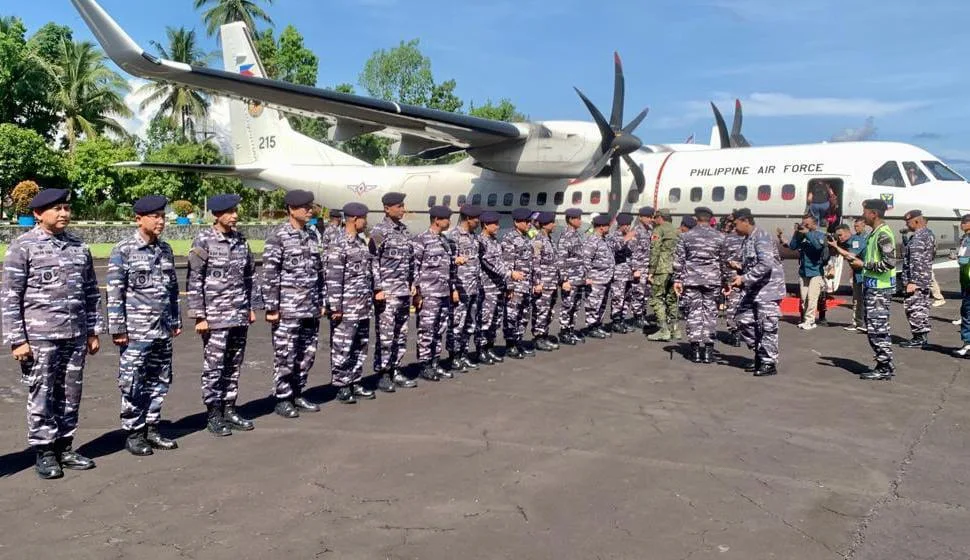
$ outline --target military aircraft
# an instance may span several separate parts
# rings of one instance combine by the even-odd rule
[[[702,204],[723,215],[738,207],[752,207],[762,227],[787,229],[805,213],[808,188],[824,180],[836,194],[835,218],[861,214],[863,199],[883,198],[891,209],[888,215],[892,228],[903,227],[901,217],[907,209],[920,208],[931,222],[942,247],[959,240],[958,217],[970,211],[970,188],[966,180],[929,152],[905,143],[861,142],[752,147],[741,133],[741,109],[738,103],[730,132],[716,106],[712,144],[644,144],[633,132],[648,114],[646,109],[624,125],[624,78],[620,58],[616,55],[614,94],[609,119],[577,88],[594,122],[560,121],[508,123],[267,79],[245,24],[230,23],[221,29],[224,70],[196,67],[156,57],[140,48],[95,0],[71,0],[110,57],[125,71],[140,77],[180,84],[230,97],[234,165],[214,166],[131,162],[125,165],[146,169],[202,172],[238,176],[250,184],[311,190],[322,205],[336,209],[350,201],[364,202],[377,215],[381,214],[380,196],[387,191],[407,192],[410,226],[425,228],[429,206],[475,204],[504,213],[520,206],[560,213],[575,206],[588,214],[634,212],[641,206],[668,207],[676,215],[686,215]],[[341,141],[372,131],[397,135],[397,153],[432,159],[463,150],[469,157],[455,164],[419,166],[374,166],[292,130],[283,112],[332,119],[331,139]]]

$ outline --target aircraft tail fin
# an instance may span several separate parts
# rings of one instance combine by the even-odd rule
[[[242,101],[230,98],[231,139],[235,165],[239,166],[296,165],[344,165],[365,166],[369,164],[325,144],[293,131],[284,114],[276,109],[265,106],[257,100]],[[242,21],[221,26],[221,37],[225,71],[266,79],[267,74],[258,56],[250,32]]]

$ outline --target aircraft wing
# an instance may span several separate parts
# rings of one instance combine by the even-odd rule
[[[71,0],[110,58],[129,74],[153,80],[161,80],[244,100],[255,100],[282,110],[346,121],[361,130],[372,131],[390,128],[411,139],[411,143],[423,149],[451,147],[451,152],[526,139],[529,129],[510,123],[414,106],[256,77],[210,68],[197,67],[156,57],[140,48],[95,0]]]
[[[147,162],[130,161],[113,164],[116,167],[130,168],[151,171],[166,171],[200,173],[202,174],[241,177],[257,177],[263,169],[251,167],[241,167],[233,165],[200,164],[180,163],[169,163]]]

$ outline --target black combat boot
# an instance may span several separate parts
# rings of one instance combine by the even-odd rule
[[[63,471],[61,466],[58,461],[55,451],[48,445],[34,446],[36,452],[35,469],[38,476],[42,479],[58,479],[63,477]]]
[[[89,458],[83,456],[73,450],[73,438],[69,437],[60,439],[55,442],[55,450],[58,461],[60,465],[63,469],[80,470],[87,470],[95,468],[95,462]]]
[[[385,370],[380,372],[380,378],[378,382],[378,389],[384,392],[391,393],[395,392],[396,388],[394,383],[392,379],[390,371]]]
[[[421,365],[421,370],[419,375],[426,380],[436,382],[440,381],[440,377],[434,368],[431,362],[426,362]]]
[[[772,376],[777,374],[777,369],[775,363],[761,363],[756,370],[753,375],[757,377]]]
[[[505,355],[507,358],[519,360],[524,359],[524,355],[520,349],[519,344],[514,341],[507,342]]]
[[[705,343],[701,351],[702,351],[701,357],[704,364],[711,364],[714,360],[714,343]]]
[[[461,358],[464,365],[468,370],[479,370],[479,365],[476,361],[472,359],[470,353],[466,351],[462,351]]]
[[[145,439],[153,449],[172,450],[179,448],[177,442],[171,439],[166,438],[161,435],[157,426],[153,425],[149,425],[146,429]]]
[[[229,426],[231,430],[250,431],[254,429],[254,423],[250,420],[245,418],[238,413],[234,401],[230,401],[225,404],[223,416],[225,423]]]
[[[572,346],[577,344],[578,342],[574,337],[573,331],[570,329],[565,329],[560,332],[559,339],[560,343],[563,344]]]
[[[486,348],[489,355],[495,363],[504,363],[504,357],[495,352],[494,345],[494,339],[487,344]]]
[[[315,413],[320,411],[319,405],[308,400],[302,395],[298,395],[293,399],[293,403],[300,411],[307,412]]]
[[[548,344],[549,343],[550,344],[553,350],[557,350],[561,347],[560,346],[556,339],[552,337],[547,335],[545,338]]]
[[[291,399],[282,399],[277,402],[274,409],[275,413],[282,417],[291,419],[301,416],[298,410]],[[221,426],[225,427],[227,433],[223,433],[215,431],[217,428],[213,428],[213,422],[212,411],[210,411],[209,430],[217,435],[230,435],[231,432],[220,414],[218,417],[216,426]]]
[[[752,363],[745,367],[745,371],[754,372],[760,368],[761,364],[761,360],[760,356],[756,354]]]
[[[459,352],[450,353],[449,360],[450,371],[454,372],[467,373],[467,368],[464,363]]]
[[[546,336],[540,336],[535,338],[535,346],[536,350],[546,352],[550,352],[556,349],[552,345],[548,340]]]
[[[367,400],[372,400],[376,398],[375,392],[371,390],[364,387],[361,383],[357,382],[352,385],[352,389],[355,396]]]
[[[125,447],[132,455],[139,456],[147,456],[153,454],[153,450],[146,437],[147,428],[142,428],[132,431],[130,431],[126,439]]]
[[[535,349],[525,345],[524,341],[518,340],[518,347],[520,351],[524,356],[529,357],[535,357],[536,353]]]
[[[354,392],[350,386],[344,386],[339,388],[336,398],[339,402],[346,404],[355,404],[358,402],[354,393]]]
[[[690,344],[688,356],[689,360],[695,363],[701,363],[702,359],[701,352],[701,347],[700,343],[695,342],[691,342]]]
[[[582,330],[577,330],[573,329],[571,332],[572,336],[577,343],[586,343],[586,336]]]
[[[587,335],[589,338],[598,339],[604,339],[609,338],[608,333],[598,324],[594,325],[588,330]]]
[[[478,346],[477,349],[477,353],[476,360],[479,365],[487,365],[485,366],[495,365],[495,361],[490,354],[486,346]]]
[[[404,388],[412,388],[417,387],[417,382],[405,376],[401,370],[396,368],[393,373],[392,380],[397,386]]]
[[[894,367],[887,363],[878,363],[871,371],[861,374],[860,378],[864,380],[891,380],[894,376]]]
[[[444,368],[441,364],[439,358],[434,358],[432,361],[432,366],[434,370],[440,378],[450,379],[454,378],[454,374],[450,371]]]
[[[917,333],[919,334],[914,334],[912,339],[908,341],[899,342],[899,346],[905,348],[918,348],[925,349],[928,344],[928,338],[926,333]]]

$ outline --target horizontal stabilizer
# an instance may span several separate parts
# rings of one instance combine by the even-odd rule
[[[119,167],[131,168],[149,171],[163,171],[186,172],[214,175],[245,177],[257,177],[263,169],[258,168],[246,167],[242,168],[234,165],[223,165],[176,163],[136,162],[121,162],[113,165]]]

